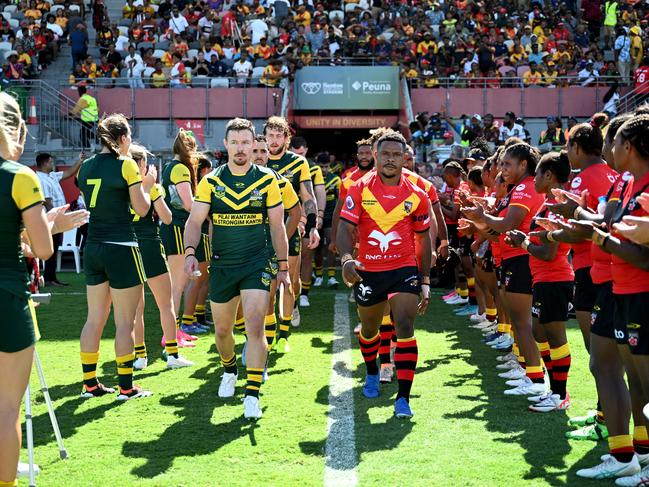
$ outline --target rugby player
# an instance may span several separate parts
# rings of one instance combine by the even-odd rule
[[[303,243],[301,250],[300,278],[301,282],[301,287],[299,301],[299,307],[310,307],[308,296],[312,283],[314,251],[308,247],[308,237],[305,233],[304,238],[307,242]],[[324,211],[326,204],[326,195],[323,174],[320,166],[309,162],[309,168],[318,210],[317,223],[316,227],[320,233],[322,238],[322,230]],[[295,153],[307,159],[308,148],[304,137],[293,137],[291,140],[291,150]],[[299,320],[294,320],[293,325],[299,324]],[[297,284],[293,281],[293,285]]]
[[[136,311],[142,292],[143,284],[146,278],[132,222],[131,209],[142,218],[147,217],[151,206],[150,193],[157,176],[156,166],[149,166],[147,174],[142,178],[137,162],[128,157],[131,141],[131,131],[126,118],[122,115],[110,115],[99,122],[97,134],[103,147],[100,153],[84,161],[77,176],[78,185],[83,194],[91,216],[89,223],[84,263],[87,287],[88,315],[81,334],[81,358],[83,373],[83,386],[82,397],[89,398],[102,396],[115,390],[103,386],[97,379],[96,370],[99,354],[100,340],[112,306],[116,328],[115,335],[115,349],[119,386],[118,401],[152,395],[132,383],[134,355],[133,330]]]
[[[318,208],[315,196],[308,162],[301,156],[287,150],[290,142],[290,128],[287,121],[283,117],[272,116],[265,124],[263,130],[270,154],[268,163],[268,167],[283,176],[291,182],[295,191],[299,195],[302,205],[302,210],[306,219],[304,223],[304,234],[309,240],[308,248],[314,249],[319,245],[320,237],[317,228],[317,220]],[[289,330],[292,318],[299,326],[299,311],[296,306],[296,294],[300,288],[300,257],[302,238],[299,229],[291,237],[289,241],[289,264],[292,286],[283,289],[281,318],[276,349],[279,353],[286,353],[290,351],[288,344]]]
[[[414,321],[417,311],[424,313],[430,300],[429,277],[432,248],[429,231],[430,220],[428,196],[401,173],[406,149],[406,141],[399,133],[386,133],[379,138],[374,156],[378,170],[367,175],[349,188],[341,214],[337,237],[337,246],[341,254],[343,277],[347,285],[353,285],[362,325],[359,340],[367,370],[363,393],[368,398],[378,397],[380,388],[379,371],[376,361],[380,341],[379,328],[388,301],[395,321],[398,341],[394,357],[399,385],[399,390],[395,404],[395,416],[402,418],[412,417],[409,398],[417,360],[417,344],[414,334]],[[357,261],[352,256],[355,229],[360,243]],[[421,303],[417,299],[421,293]]]
[[[283,218],[284,213],[279,186],[274,171],[252,164],[252,152],[255,142],[255,131],[251,121],[233,118],[226,127],[224,144],[228,152],[228,163],[218,168],[201,180],[185,229],[185,270],[188,276],[194,276],[199,267],[195,247],[200,243],[202,222],[210,215],[213,224],[212,259],[210,270],[210,301],[216,334],[216,344],[225,370],[219,389],[219,397],[233,397],[238,376],[234,346],[233,326],[239,301],[241,299],[248,343],[246,353],[247,381],[244,402],[244,418],[259,419],[262,415],[258,397],[267,356],[267,342],[264,335],[264,318],[269,307],[271,276],[269,266],[273,248],[277,257],[278,267],[277,284],[290,287],[288,272],[288,246]],[[272,238],[272,249],[267,244],[267,232]]]
[[[131,210],[133,217],[132,223],[138,242],[147,283],[153,294],[160,314],[160,322],[163,332],[163,346],[166,354],[167,368],[179,368],[193,365],[193,363],[179,355],[176,334],[176,317],[174,313],[171,291],[171,281],[163,246],[159,236],[159,227],[154,218],[154,212],[163,222],[170,223],[172,218],[171,212],[164,202],[164,190],[161,185],[156,183],[150,190],[151,208],[145,217],[141,217]],[[132,368],[143,371],[148,365],[147,353],[144,338],[144,307],[145,303],[144,292],[143,286],[136,313],[134,330],[135,348],[135,360]],[[147,174],[148,151],[142,146],[132,144],[130,148],[130,155],[138,165],[141,174]]]
[[[335,276],[336,269],[335,256],[329,249],[329,244],[331,243],[332,227],[334,210],[338,201],[340,189],[342,182],[341,178],[331,170],[331,165],[328,153],[320,153],[316,161],[323,173],[326,196],[326,202],[324,208],[324,212],[322,232],[322,238],[314,257],[315,278],[314,287],[320,287],[323,283],[323,265],[326,257],[327,284],[329,288],[336,289],[339,284]]]

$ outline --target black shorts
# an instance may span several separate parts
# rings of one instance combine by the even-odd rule
[[[553,322],[564,322],[568,320],[568,312],[570,303],[573,296],[573,281],[565,281],[563,282],[538,282],[533,285],[533,293],[532,316],[538,320],[540,324],[545,324]]]
[[[358,274],[362,277],[362,282],[354,286],[354,293],[357,305],[366,307],[371,306],[387,301],[392,294],[401,293],[407,293],[419,295],[420,291],[420,286],[419,271],[417,267],[412,266],[386,271],[370,272],[358,270]]]
[[[481,266],[483,271],[487,273],[491,273],[495,271],[494,261],[490,244],[488,248],[482,257]]]
[[[529,255],[527,254],[502,260],[502,276],[504,280],[504,285],[505,291],[511,293],[532,294],[532,277],[529,265]]]
[[[595,284],[597,294],[591,317],[591,333],[604,338],[616,339],[615,328],[615,319],[614,321],[615,311],[614,298],[612,290],[612,281],[599,284]]]
[[[649,292],[624,295],[616,295],[616,338],[619,343],[627,343],[632,355],[649,355],[649,314],[646,309],[649,298]],[[622,333],[626,333],[623,340]]]
[[[293,257],[301,255],[302,244],[300,234],[298,229],[295,232],[288,241],[289,247],[289,256],[293,256]]]
[[[595,304],[597,294],[597,290],[590,275],[590,267],[575,270],[575,282],[574,303],[575,311],[583,311],[592,312]]]

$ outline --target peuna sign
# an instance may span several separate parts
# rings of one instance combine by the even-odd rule
[[[352,66],[348,67],[306,67],[297,71],[294,86],[294,110],[398,110],[400,106],[400,96],[399,72],[397,67],[369,67]]]

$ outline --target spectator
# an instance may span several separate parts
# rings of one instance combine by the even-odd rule
[[[247,80],[251,77],[253,67],[249,60],[248,62],[248,57],[246,54],[242,54],[238,60],[234,64],[232,68],[237,78],[237,84],[244,86],[247,84]]]
[[[80,133],[81,144],[83,148],[87,148],[91,147],[91,141],[93,140],[96,124],[99,119],[99,112],[97,102],[95,98],[87,93],[87,89],[85,83],[80,83],[77,88],[80,98],[70,114],[74,116],[79,116],[82,125]]]
[[[603,111],[608,114],[609,118],[613,118],[617,115],[618,111],[618,104],[620,97],[619,90],[619,86],[617,82],[614,82],[609,89],[605,95],[603,99],[604,107]]]
[[[185,33],[189,27],[189,24],[186,18],[180,14],[178,7],[174,6],[172,10],[172,15],[169,22],[169,25],[172,30],[174,34],[179,35]]]
[[[516,124],[520,125],[521,126],[523,130],[523,134],[520,138],[525,142],[529,144],[531,144],[531,136],[530,131],[526,129],[525,124],[526,126],[525,120],[522,118],[518,117],[516,120]]]
[[[516,123],[516,116],[514,112],[508,111],[504,117],[502,126],[500,128],[500,134],[499,141],[502,145],[508,138],[513,137],[517,137],[522,138],[524,134],[522,126]]]
[[[606,0],[604,4],[604,42],[606,50],[610,47],[610,43],[614,37],[615,32],[617,24],[618,8],[618,4],[617,0]]]
[[[151,75],[151,83],[152,87],[157,88],[165,88],[168,83],[167,75],[163,71],[163,66],[161,61],[157,61],[156,63],[154,72]]]
[[[528,56],[528,59],[531,65],[532,61],[534,63],[538,66],[540,66],[543,60],[544,54],[545,53],[540,52],[538,43],[535,43],[531,45],[531,51]]]
[[[227,65],[218,58],[216,54],[212,54],[211,59],[209,64],[210,76],[217,77],[227,77],[229,69]]]
[[[73,67],[84,60],[87,56],[88,36],[85,25],[82,22],[76,25],[74,31],[70,35],[70,42],[72,57],[72,63]]]
[[[24,65],[18,61],[18,53],[15,51],[10,51],[7,56],[7,63],[5,64],[4,73],[5,79],[11,81],[24,80]]]
[[[276,87],[280,86],[281,81],[288,76],[288,69],[284,66],[280,60],[275,59],[270,61],[269,65],[265,68],[263,73],[260,79],[260,84],[270,87]]]
[[[209,63],[205,60],[205,55],[203,52],[199,52],[194,66],[192,72],[197,76],[209,76],[210,71],[209,67]]]
[[[499,131],[498,127],[494,123],[494,116],[488,112],[483,118],[484,123],[483,132],[483,137],[488,143],[497,144],[499,137]]]
[[[600,76],[598,71],[594,69],[594,64],[590,59],[586,64],[586,65],[578,74],[578,80],[581,86],[586,86],[595,82]]]
[[[45,201],[44,205],[47,212],[53,208],[64,206],[66,201],[60,182],[73,176],[75,176],[81,164],[85,158],[85,154],[82,152],[75,163],[65,171],[56,171],[53,158],[50,154],[45,153],[41,153],[36,156],[36,173],[40,181]],[[60,287],[69,285],[59,281],[56,275],[57,255],[57,251],[63,240],[63,233],[53,235],[54,252],[48,260],[44,262],[44,279],[46,287]]]
[[[185,66],[179,53],[174,53],[172,57],[174,64],[170,71],[170,88],[185,88],[190,80],[191,74],[187,71]]]
[[[523,80],[524,86],[529,87],[538,87],[542,86],[543,82],[543,74],[538,68],[536,62],[529,62],[529,70],[523,74]]]
[[[547,128],[541,132],[538,144],[540,149],[544,152],[548,152],[552,150],[560,151],[566,145],[566,138],[562,129],[558,126],[556,117],[550,116],[547,119]]]
[[[631,69],[631,40],[627,34],[625,28],[621,27],[617,32],[618,35],[614,44],[615,53],[617,60],[617,67],[623,83],[627,84],[629,81]]]
[[[127,63],[127,69],[126,76],[128,79],[129,87],[133,89],[138,88],[144,88],[144,84],[142,78],[143,69],[143,65],[139,65],[135,59],[130,59]]]
[[[246,27],[246,31],[250,36],[252,40],[252,45],[257,45],[261,40],[261,39],[266,37],[269,30],[269,26],[264,20],[263,15],[257,15],[253,19],[249,21]]]
[[[128,49],[128,55],[124,59],[124,65],[129,69],[133,60],[137,68],[143,70],[144,68],[144,62],[141,56],[136,51],[135,45],[130,45]]]
[[[634,71],[638,68],[643,59],[643,42],[641,36],[640,37],[641,31],[638,26],[634,26],[630,29],[631,37],[631,50],[630,48],[632,66]]]

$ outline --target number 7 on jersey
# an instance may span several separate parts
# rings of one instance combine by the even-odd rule
[[[93,186],[93,188],[89,204],[89,208],[94,208],[96,204],[97,197],[101,186],[102,180],[99,178],[95,179],[87,179],[87,184]]]

